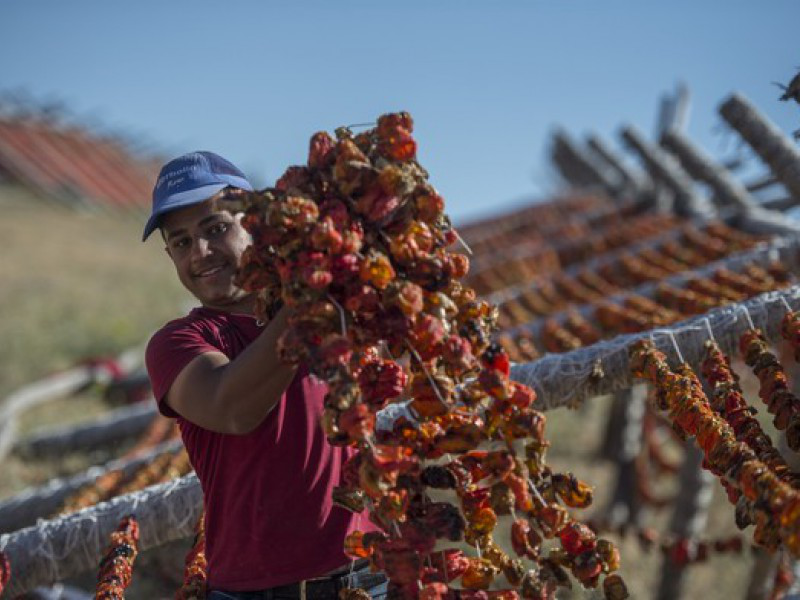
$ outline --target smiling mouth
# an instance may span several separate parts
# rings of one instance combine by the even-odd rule
[[[225,264],[221,265],[218,265],[204,269],[200,271],[195,272],[192,276],[197,279],[210,277],[217,274],[225,268]]]

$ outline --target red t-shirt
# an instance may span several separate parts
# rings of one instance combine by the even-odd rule
[[[322,575],[349,562],[342,549],[345,535],[354,529],[371,530],[366,515],[358,516],[332,504],[331,493],[340,480],[341,466],[354,450],[329,445],[319,425],[326,387],[301,367],[278,404],[254,431],[245,435],[219,434],[197,426],[178,415],[163,400],[178,374],[195,357],[206,352],[221,352],[232,360],[259,336],[262,330],[254,317],[197,307],[188,316],[170,322],[153,336],[146,351],[146,364],[161,413],[177,418],[184,443],[203,489],[205,508],[209,589],[240,591],[268,588]]]

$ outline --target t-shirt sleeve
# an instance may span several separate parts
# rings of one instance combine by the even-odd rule
[[[200,330],[187,324],[171,323],[155,333],[149,342],[145,354],[145,362],[154,395],[160,412],[166,416],[174,418],[180,416],[164,400],[173,383],[182,370],[196,357],[207,352],[220,352],[221,350],[209,342]]]

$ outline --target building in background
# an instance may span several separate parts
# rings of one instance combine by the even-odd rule
[[[46,109],[18,105],[11,110],[0,110],[0,190],[24,189],[45,200],[69,206],[91,208],[108,208],[139,211],[149,207],[152,185],[161,163],[160,158],[135,152],[126,142],[94,131],[86,126],[59,118]]]

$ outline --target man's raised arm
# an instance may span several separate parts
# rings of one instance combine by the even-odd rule
[[[169,406],[187,420],[203,428],[220,433],[241,435],[253,431],[277,404],[294,377],[296,368],[282,363],[277,354],[277,341],[287,326],[287,317],[291,310],[284,306],[267,325],[258,338],[233,360],[218,352],[206,352],[191,360],[176,377],[167,394],[166,401]]]

